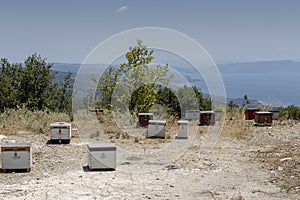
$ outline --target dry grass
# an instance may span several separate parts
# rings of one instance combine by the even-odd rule
[[[60,121],[64,121],[68,122],[70,120],[68,115],[64,113],[49,112],[43,111],[31,111],[27,109],[23,108],[19,108],[21,109],[8,109],[4,112],[0,114],[0,132],[4,132],[6,135],[9,134],[14,134],[21,130],[24,131],[31,131],[39,133],[45,133],[49,131],[49,125],[51,122]]]

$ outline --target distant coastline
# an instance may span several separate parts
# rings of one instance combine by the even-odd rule
[[[222,76],[228,100],[228,101],[232,100],[239,105],[245,94],[256,103],[259,104],[279,106],[293,105],[300,106],[300,81],[299,77],[300,73],[300,62],[297,62],[285,60],[286,61],[272,61],[250,62],[217,65]],[[174,68],[180,73],[185,76],[191,85],[194,85],[201,89],[204,93],[208,93],[205,82],[195,69],[191,66],[177,66],[173,63]],[[58,71],[58,79],[60,79],[70,70],[73,74],[73,78],[75,78],[77,72],[81,65],[82,64],[54,63],[53,70]],[[108,66],[104,64],[95,65],[89,65],[96,70],[102,68],[102,69]]]

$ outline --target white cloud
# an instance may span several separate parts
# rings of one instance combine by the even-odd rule
[[[126,5],[127,6],[123,6],[117,9],[116,12],[122,12],[128,9],[130,7]]]

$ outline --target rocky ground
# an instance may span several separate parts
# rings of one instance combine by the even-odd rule
[[[49,135],[33,133],[20,130],[7,134],[1,131],[0,142],[32,142],[33,148],[33,165],[30,172],[8,173],[0,173],[0,199],[238,199],[300,199],[300,125],[292,121],[275,121],[272,127],[254,127],[251,121],[237,120],[228,120],[222,129],[218,129],[197,126],[195,122],[189,123],[189,140],[175,140],[177,125],[167,124],[166,139],[148,139],[144,137],[147,129],[133,126],[123,127],[123,130],[118,132],[116,126],[109,123],[102,123],[102,130],[97,130],[87,137],[74,129],[71,144],[49,144]],[[90,142],[100,142],[103,136],[117,145],[117,167],[115,171],[90,171],[87,165],[87,150],[86,145]]]

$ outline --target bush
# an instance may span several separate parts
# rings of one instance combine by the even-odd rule
[[[286,119],[299,120],[300,118],[300,108],[295,106],[296,105],[288,105],[290,106],[281,109],[279,113],[280,118]]]

